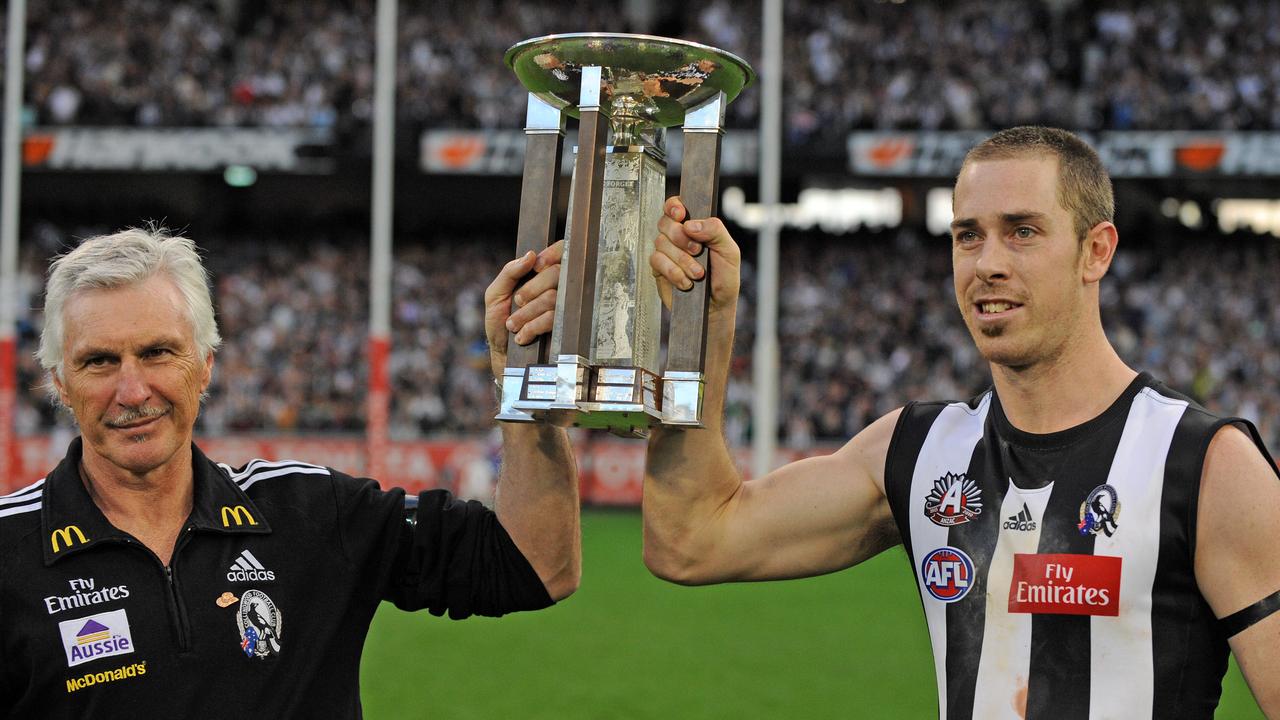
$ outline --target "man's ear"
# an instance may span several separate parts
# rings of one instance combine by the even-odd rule
[[[1108,271],[1118,245],[1118,231],[1113,223],[1106,221],[1097,224],[1090,229],[1083,240],[1081,249],[1082,261],[1082,280],[1087,284],[1097,283]]]
[[[206,392],[211,382],[213,366],[214,366],[214,354],[212,350],[207,353],[205,361],[205,366],[201,389],[202,394]]]
[[[56,368],[50,371],[50,380],[57,394],[58,400],[64,407],[70,407],[65,388],[59,376],[59,370]]]

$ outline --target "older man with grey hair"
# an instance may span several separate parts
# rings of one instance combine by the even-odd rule
[[[149,717],[360,717],[358,666],[365,636],[379,602],[461,618],[545,607],[575,591],[580,571],[576,474],[563,431],[544,427],[505,428],[511,448],[498,484],[496,511],[433,489],[407,501],[402,491],[305,462],[255,460],[237,469],[208,459],[191,439],[202,396],[211,379],[219,338],[204,265],[192,241],[154,229],[133,229],[88,240],[52,263],[38,359],[49,374],[49,391],[74,417],[80,431],[60,465],[43,480],[0,499],[0,716],[18,718]],[[531,483],[512,479],[508,466],[539,469]]]

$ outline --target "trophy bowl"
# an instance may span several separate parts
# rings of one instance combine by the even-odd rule
[[[572,117],[577,117],[582,67],[599,66],[604,70],[604,91],[610,95],[633,95],[645,104],[645,117],[653,127],[673,127],[683,123],[688,109],[702,104],[719,92],[724,92],[727,104],[754,81],[755,73],[748,63],[732,53],[693,42],[645,35],[610,33],[576,33],[550,35],[522,41],[507,50],[503,60],[515,73],[525,88]]]

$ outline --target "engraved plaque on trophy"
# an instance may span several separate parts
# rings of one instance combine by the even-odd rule
[[[510,341],[498,420],[539,421],[606,429],[621,436],[643,436],[654,423],[700,426],[709,285],[706,274],[690,291],[674,290],[666,367],[660,374],[661,304],[649,263],[665,196],[666,168],[665,131],[683,124],[684,144],[680,193],[692,219],[714,215],[725,107],[755,76],[746,62],[722,50],[684,41],[638,35],[574,34],[538,37],[512,46],[504,58],[529,91],[528,136],[517,251],[540,250],[553,240],[555,225],[555,186],[566,115],[580,119],[553,333],[524,348]],[[697,258],[707,270],[707,252]]]

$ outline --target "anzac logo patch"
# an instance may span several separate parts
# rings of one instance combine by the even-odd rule
[[[1083,535],[1097,535],[1100,531],[1110,538],[1116,531],[1121,508],[1116,491],[1113,487],[1106,483],[1095,488],[1087,497],[1080,507],[1078,530]]]
[[[257,590],[246,590],[241,598],[237,619],[240,634],[242,651],[250,658],[256,657],[262,659],[280,653],[282,618],[279,610],[265,593]]]
[[[940,526],[949,527],[969,522],[982,513],[981,491],[973,480],[969,479],[965,473],[954,474],[950,472],[936,480],[925,502],[924,513],[932,522]]]

